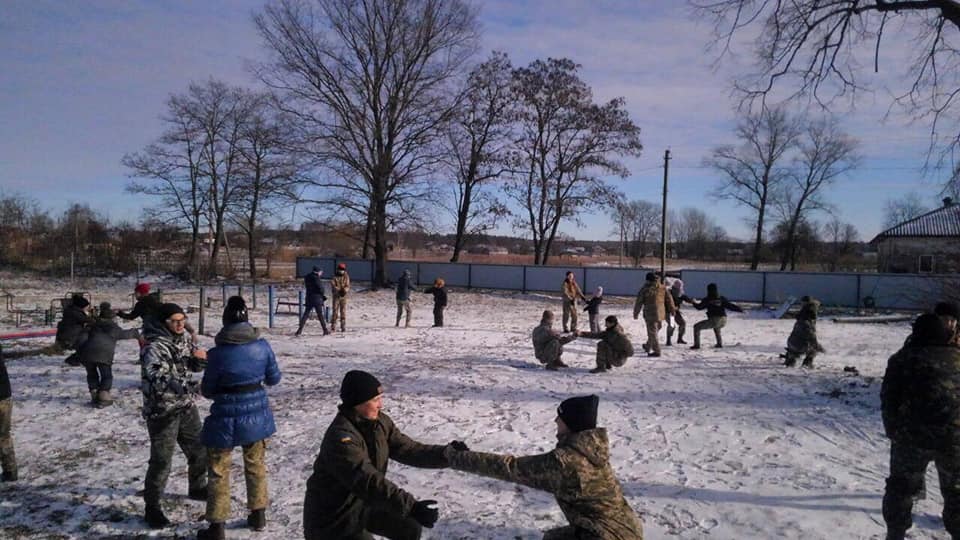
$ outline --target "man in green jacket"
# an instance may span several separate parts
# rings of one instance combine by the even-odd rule
[[[642,526],[640,520],[624,498],[621,487],[614,474],[609,462],[609,448],[606,429],[596,427],[597,409],[600,399],[595,395],[568,398],[560,404],[556,420],[558,445],[555,449],[545,454],[521,457],[459,450],[457,446],[450,445],[445,449],[451,468],[520,484],[552,493],[568,521],[568,526],[547,530],[543,536],[543,540],[642,540]]]
[[[389,458],[412,467],[431,468],[445,468],[449,466],[444,450],[449,447],[466,449],[466,445],[456,440],[448,445],[424,445],[405,436],[382,410],[383,386],[374,376],[366,372],[354,370],[345,375],[340,390],[341,404],[338,413],[325,434],[310,477],[307,482],[303,519],[305,540],[372,540],[374,534],[393,540],[418,540],[421,536],[423,527],[432,528],[438,518],[435,500],[418,500],[385,477]]]

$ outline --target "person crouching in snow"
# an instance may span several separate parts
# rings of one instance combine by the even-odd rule
[[[112,405],[113,401],[110,393],[112,386],[112,371],[117,341],[123,339],[137,339],[141,336],[137,329],[122,329],[115,321],[115,314],[110,303],[102,302],[99,308],[99,315],[90,328],[87,339],[80,347],[77,353],[81,363],[85,367],[87,375],[87,383],[91,398],[91,403],[97,407],[104,407]]]
[[[694,344],[690,349],[700,349],[700,332],[706,329],[713,329],[716,340],[715,348],[723,348],[721,330],[726,324],[726,309],[738,312],[743,312],[742,308],[730,302],[724,297],[719,295],[718,288],[714,282],[707,285],[707,295],[697,303],[685,295],[684,300],[690,303],[698,310],[707,310],[707,319],[694,324]]]
[[[444,309],[447,305],[448,298],[444,280],[441,278],[436,278],[432,286],[423,291],[424,293],[433,295],[434,305],[433,311],[434,321],[433,327],[443,327],[444,323],[443,316]]]
[[[603,287],[598,285],[591,299],[588,301],[584,310],[588,312],[589,320],[590,332],[595,333],[600,332],[599,313],[599,307],[602,302]]]
[[[817,354],[826,350],[818,343],[816,325],[820,302],[809,296],[803,296],[801,300],[802,306],[788,340],[785,353],[779,356],[784,359],[784,365],[788,367],[795,366],[798,358],[804,356],[802,367],[808,368],[813,367],[813,362]]]
[[[597,427],[597,413],[599,398],[595,395],[565,399],[557,409],[556,426],[557,447],[548,453],[521,457],[460,450],[448,445],[445,453],[453,469],[519,484],[548,492],[554,495],[569,525],[544,531],[543,540],[642,540],[642,523],[625,499],[620,485],[609,462],[609,444],[606,429]]]
[[[624,365],[628,357],[633,356],[634,350],[629,338],[615,316],[611,315],[605,318],[605,330],[601,332],[578,332],[577,336],[601,340],[597,345],[596,362],[596,367],[589,372],[593,373],[602,373],[614,367],[620,367]]]
[[[553,325],[555,318],[554,313],[549,310],[545,310],[539,325],[532,332],[532,340],[534,348],[535,356],[549,370],[556,370],[561,367],[568,367],[561,359],[563,346],[577,338],[576,333],[564,335],[554,330]]]

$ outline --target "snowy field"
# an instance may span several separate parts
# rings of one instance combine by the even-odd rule
[[[298,339],[295,316],[278,316],[278,329],[263,331],[275,348],[284,378],[270,393],[278,427],[267,452],[271,500],[265,533],[248,532],[239,452],[234,456],[233,516],[227,538],[300,539],[304,488],[322,436],[336,410],[339,382],[349,368],[374,372],[386,386],[385,409],[405,433],[423,442],[444,443],[460,438],[477,450],[533,455],[553,448],[555,407],[565,397],[596,392],[601,397],[600,424],[610,431],[612,462],[629,501],[642,517],[646,538],[764,539],[769,538],[882,538],[884,530],[880,508],[889,452],[879,415],[879,386],[886,361],[908,335],[908,324],[858,325],[820,321],[820,340],[828,350],[813,371],[783,368],[778,358],[794,321],[757,319],[733,313],[723,334],[728,348],[714,350],[712,332],[705,335],[703,351],[673,346],[660,358],[635,357],[611,373],[591,375],[596,341],[582,338],[568,345],[564,357],[571,369],[545,372],[533,358],[529,335],[544,308],[559,310],[559,302],[546,296],[452,291],[444,329],[432,329],[430,296],[416,294],[413,328],[395,328],[393,291],[353,293],[348,314],[348,332],[324,337],[315,319]],[[13,430],[21,481],[0,486],[0,538],[190,538],[202,524],[204,504],[186,499],[186,466],[178,452],[164,505],[175,526],[151,532],[142,521],[141,487],[148,454],[147,432],[141,416],[136,343],[121,341],[114,368],[116,405],[100,410],[89,407],[83,369],[66,367],[60,357],[34,355],[8,361],[15,402]],[[425,539],[539,539],[542,530],[566,523],[549,494],[449,470],[420,470],[392,463],[387,476],[417,497],[440,500],[440,520]],[[917,503],[911,538],[946,538],[939,515],[942,499],[931,467],[926,500]],[[608,298],[601,312],[619,316],[642,355],[643,325],[631,318],[631,300]],[[94,304],[106,299],[126,307],[131,284],[93,288]],[[8,279],[3,286],[18,293],[45,291],[48,297],[69,289],[63,284],[22,283],[19,290]],[[4,350],[17,351],[38,345],[37,340],[7,343]],[[207,317],[208,331],[219,329],[219,310]],[[262,306],[252,322],[265,329],[266,313]],[[704,315],[685,308],[690,327]],[[845,366],[855,366],[860,375],[843,372]],[[200,400],[201,415],[207,414],[208,402]]]

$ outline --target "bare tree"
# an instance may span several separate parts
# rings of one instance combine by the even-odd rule
[[[789,151],[795,147],[800,131],[797,121],[789,116],[783,108],[765,108],[758,113],[748,114],[738,125],[735,132],[740,142],[739,146],[725,145],[715,148],[704,163],[721,174],[722,180],[714,193],[719,197],[731,200],[752,210],[755,235],[751,266],[752,271],[758,268],[766,216],[771,199],[782,182],[788,177],[789,171],[782,161]]]
[[[917,192],[912,191],[898,198],[887,199],[884,208],[884,228],[888,229],[917,217],[929,211],[929,207],[924,202],[922,198]]]
[[[823,257],[826,269],[831,272],[837,271],[843,258],[855,253],[856,245],[859,238],[859,234],[855,226],[851,224],[842,222],[839,218],[835,217],[832,220],[827,222],[823,228],[823,241],[826,245],[823,251]]]
[[[908,83],[894,99],[916,117],[928,120],[931,127],[931,144],[927,162],[949,169],[955,181],[960,170],[952,157],[960,146],[960,53],[956,33],[960,26],[960,3],[955,0],[912,1],[908,0],[796,0],[789,2],[773,2],[750,0],[692,0],[696,14],[714,19],[717,42],[726,53],[734,37],[748,28],[755,30],[758,73],[753,77],[740,80],[736,85],[746,100],[764,100],[779,88],[792,90],[791,97],[808,96],[826,108],[839,98],[845,98],[852,103],[865,87],[857,76],[863,69],[862,56],[865,51],[874,55],[873,70],[879,72],[883,40],[893,34],[895,61],[883,65],[899,70],[896,79]],[[913,56],[905,61],[899,57],[905,44],[913,48]],[[938,140],[938,131],[951,133],[945,140]],[[885,33],[890,25],[895,31]]]
[[[455,210],[456,225],[451,263],[458,261],[467,237],[491,229],[500,217],[507,215],[507,209],[490,191],[482,189],[484,185],[501,176],[506,170],[504,153],[510,141],[510,110],[513,100],[510,88],[512,67],[506,54],[494,52],[490,58],[473,69],[468,77],[467,88],[459,111],[447,131],[446,143],[456,179],[455,188],[456,193]]]
[[[567,218],[577,221],[580,211],[610,199],[610,188],[598,175],[627,176],[628,170],[616,158],[620,156],[638,156],[642,149],[639,137],[640,130],[628,116],[623,98],[617,98],[601,105],[593,103],[591,88],[577,75],[579,66],[569,59],[551,59],[533,61],[529,66],[514,70],[514,86],[518,109],[517,139],[514,144],[514,169],[517,173],[504,191],[522,207],[516,225],[531,232],[534,248],[534,264],[546,264],[560,223]]]
[[[817,223],[804,218],[796,225],[795,237],[791,238],[789,234],[789,224],[786,220],[778,222],[772,230],[772,246],[775,251],[780,253],[782,258],[786,251],[792,262],[791,270],[796,270],[796,262],[805,260],[813,254],[820,241],[819,234],[819,227]]]
[[[716,254],[714,242],[726,240],[726,231],[703,211],[697,208],[687,207],[674,212],[670,216],[670,231],[677,250],[683,256],[701,260]]]
[[[634,266],[639,267],[646,252],[646,246],[653,242],[658,236],[661,223],[660,205],[644,200],[629,201],[628,222],[628,237],[631,243],[630,252],[634,259]]]
[[[857,166],[860,158],[857,152],[858,143],[840,130],[835,121],[823,119],[811,122],[804,126],[797,147],[798,152],[793,161],[794,170],[783,184],[777,197],[777,205],[781,211],[781,218],[786,224],[786,248],[782,251],[780,271],[785,270],[789,262],[792,270],[796,267],[797,250],[793,247],[797,242],[799,224],[815,211],[829,209],[828,203],[824,200],[824,190],[830,186],[839,178]]]
[[[476,11],[463,0],[320,0],[310,3],[303,0],[278,0],[267,5],[254,19],[272,59],[259,70],[262,81],[282,95],[281,107],[301,124],[306,149],[319,162],[340,169],[328,179],[313,182],[319,190],[354,192],[348,198],[354,202],[366,194],[368,201],[361,207],[367,210],[375,259],[374,284],[385,284],[388,208],[404,195],[403,188],[437,167],[440,158],[438,140],[457,105],[450,92],[450,82],[477,47]]]

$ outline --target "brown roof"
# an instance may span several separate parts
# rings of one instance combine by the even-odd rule
[[[955,203],[948,199],[944,199],[944,206],[940,208],[899,224],[878,234],[872,241],[873,242],[887,238],[900,237],[960,237],[960,204]]]

